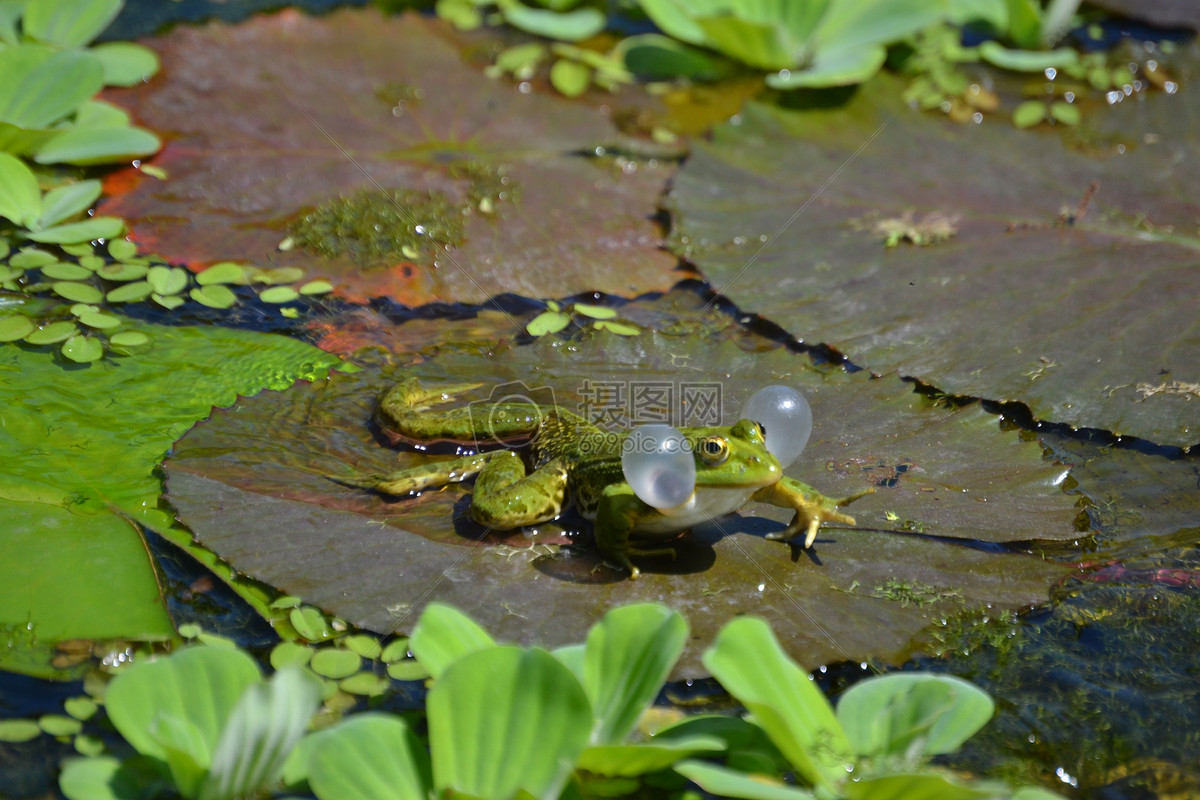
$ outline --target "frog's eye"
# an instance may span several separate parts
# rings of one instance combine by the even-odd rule
[[[714,466],[721,464],[728,458],[730,450],[728,442],[725,438],[717,436],[711,436],[700,439],[697,443],[697,451],[700,457],[707,465]]]
[[[696,467],[685,438],[679,430],[667,425],[654,424],[637,427],[626,439],[622,452],[622,468],[625,479],[639,499],[658,510],[670,509],[686,503],[694,492],[696,480]]]
[[[789,387],[775,385],[764,388],[752,396],[743,410],[742,417],[756,422],[763,433],[767,449],[777,458],[782,466],[786,467],[796,460],[809,440],[812,429],[812,415],[810,406],[800,393]]]

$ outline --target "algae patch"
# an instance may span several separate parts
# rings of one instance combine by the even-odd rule
[[[318,206],[295,221],[289,232],[294,245],[325,257],[347,259],[366,267],[380,267],[402,262],[431,263],[440,250],[462,244],[464,238],[462,213],[450,199],[440,193],[407,189],[382,190],[368,189]]]

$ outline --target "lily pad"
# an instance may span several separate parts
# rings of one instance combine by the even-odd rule
[[[886,75],[865,84],[842,108],[791,111],[750,104],[738,122],[716,129],[712,145],[698,145],[670,192],[675,250],[695,263],[715,287],[745,311],[760,313],[805,342],[829,344],[876,374],[898,371],[952,394],[1025,403],[1036,418],[1184,447],[1200,443],[1200,331],[1194,305],[1200,241],[1196,236],[1197,197],[1194,182],[1184,177],[1200,165],[1200,144],[1194,126],[1200,87],[1186,82],[1176,94],[1156,93],[1098,111],[1085,132],[1018,131],[1003,121],[964,126],[902,106],[902,84]],[[914,215],[950,221],[954,235],[921,248],[904,243],[885,248],[881,225]],[[1196,71],[1191,59],[1173,66],[1186,78]]]
[[[1093,5],[1115,14],[1142,21],[1158,27],[1185,27],[1195,31],[1200,31],[1200,11],[1194,3],[1184,0],[1094,0]]]
[[[264,393],[219,411],[180,440],[166,466],[169,498],[199,539],[238,569],[373,631],[408,630],[425,603],[435,599],[456,604],[501,638],[557,645],[581,640],[589,624],[615,603],[659,601],[685,612],[700,643],[708,641],[729,616],[752,612],[767,617],[790,651],[808,666],[841,659],[898,658],[934,616],[968,606],[1022,607],[1045,600],[1048,588],[1066,568],[1024,555],[1008,543],[1041,538],[1074,539],[1077,508],[1062,488],[1066,468],[1043,459],[1042,449],[975,405],[940,406],[897,379],[818,372],[805,358],[782,349],[750,354],[729,342],[646,334],[629,338],[599,332],[579,343],[544,338],[529,346],[499,347],[486,355],[444,354],[413,368],[385,366],[280,393]],[[392,449],[371,421],[378,394],[408,373],[430,382],[484,381],[480,401],[496,386],[511,394],[522,380],[528,392],[578,409],[603,383],[720,386],[720,416],[730,423],[751,393],[765,383],[788,383],[807,393],[818,425],[808,449],[789,472],[834,497],[873,487],[877,491],[852,506],[859,528],[825,529],[809,553],[761,538],[786,523],[785,511],[752,504],[738,514],[697,528],[677,542],[677,559],[644,560],[639,581],[602,564],[589,543],[591,526],[573,516],[526,531],[488,533],[465,516],[470,487],[459,485],[398,501],[342,486],[326,477],[404,467],[436,456]],[[676,677],[700,675],[699,651],[687,651]]]
[[[54,643],[67,639],[170,639],[175,635],[139,525],[145,525],[179,541],[173,518],[158,507],[161,482],[155,467],[177,437],[216,404],[231,404],[238,395],[267,387],[282,388],[298,378],[319,379],[337,360],[305,344],[282,337],[221,328],[166,327],[125,320],[127,330],[112,337],[154,337],[154,357],[101,360],[85,370],[62,368],[59,353],[48,348],[0,347],[0,448],[5,454],[5,468],[0,479],[0,546],[7,555],[0,563],[0,626],[9,644],[0,651],[0,668],[44,676],[58,674],[48,663]]]
[[[289,264],[329,278],[342,294],[355,299],[387,295],[413,306],[435,300],[476,303],[505,292],[534,296],[564,296],[591,289],[624,295],[668,288],[674,281],[675,259],[658,248],[661,235],[651,218],[671,169],[665,166],[621,170],[586,156],[617,132],[601,111],[489,79],[465,64],[443,22],[414,15],[388,18],[373,10],[345,10],[317,20],[289,11],[234,26],[180,27],[149,43],[163,58],[162,74],[145,86],[111,92],[111,98],[132,110],[142,124],[171,134],[155,164],[171,173],[166,183],[135,174],[133,193],[105,201],[104,212],[125,217],[145,247],[192,264],[243,258],[265,266]],[[371,236],[411,226],[417,238],[389,256],[361,233],[332,240],[329,229],[352,230],[367,215],[379,216]],[[278,249],[288,230],[293,244],[309,241],[308,248]],[[437,237],[450,249],[427,246]]]

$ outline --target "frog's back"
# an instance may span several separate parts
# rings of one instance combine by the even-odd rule
[[[575,414],[561,412],[547,416],[543,421],[531,445],[531,459],[535,468],[558,459],[567,470],[569,491],[571,502],[585,518],[593,519],[604,487],[624,480],[621,462],[621,451],[626,434],[604,431]]]

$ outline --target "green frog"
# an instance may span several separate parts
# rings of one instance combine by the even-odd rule
[[[855,525],[854,518],[836,510],[870,491],[834,501],[784,474],[779,461],[767,449],[763,425],[745,418],[731,426],[682,428],[695,462],[695,487],[687,501],[668,509],[656,508],[639,499],[623,474],[622,453],[627,435],[605,431],[566,409],[527,402],[478,403],[446,409],[433,408],[483,384],[461,384],[428,389],[411,377],[386,390],[377,408],[377,420],[384,428],[414,442],[455,442],[472,445],[524,441],[531,470],[511,446],[384,474],[337,478],[339,482],[393,496],[403,496],[475,477],[469,515],[481,525],[506,530],[554,520],[570,502],[594,524],[595,540],[602,557],[638,578],[640,572],[632,559],[676,554],[673,548],[661,544],[692,526],[733,512],[752,500],[796,511],[788,528],[766,537],[789,542],[803,538],[803,547],[810,548],[822,522]]]

